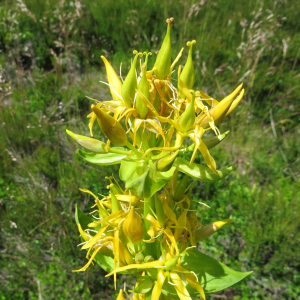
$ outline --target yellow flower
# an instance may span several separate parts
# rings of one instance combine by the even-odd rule
[[[187,283],[192,287],[198,291],[204,300],[206,299],[204,291],[198,280],[197,276],[193,273],[180,266],[180,256],[175,256],[168,252],[165,257],[162,258],[162,260],[157,260],[152,262],[140,264],[134,264],[119,268],[110,273],[105,277],[110,276],[116,273],[132,269],[144,270],[146,271],[150,269],[155,270],[159,270],[157,274],[156,282],[154,286],[152,291],[151,300],[159,300],[161,295],[163,285],[166,279],[169,278],[174,286],[178,296],[182,300],[192,300],[186,288],[185,283]],[[187,249],[180,255],[182,256],[189,249]],[[183,274],[184,280],[182,278],[179,274]]]

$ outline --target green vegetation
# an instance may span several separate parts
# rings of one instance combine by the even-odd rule
[[[165,32],[164,18],[175,17],[172,35],[174,58],[180,46],[196,36],[195,53],[196,78],[195,86],[219,100],[240,83],[244,82],[246,93],[242,103],[220,128],[220,132],[231,131],[229,136],[213,151],[213,155],[226,166],[233,164],[235,169],[225,181],[212,184],[197,183],[197,192],[193,196],[193,200],[210,205],[210,210],[200,203],[198,207],[203,216],[203,223],[229,218],[235,219],[211,239],[200,244],[201,250],[239,271],[254,270],[248,280],[210,299],[298,299],[300,292],[300,232],[300,141],[299,137],[300,97],[299,81],[300,75],[300,43],[299,0],[284,1],[259,0],[249,1],[160,1],[156,0],[106,1],[57,1],[19,0],[0,2],[0,235],[0,300],[21,299],[115,299],[112,281],[97,266],[84,273],[72,273],[72,270],[84,265],[86,252],[80,252],[77,245],[80,241],[74,218],[75,203],[87,213],[94,200],[79,191],[80,187],[102,194],[107,192],[104,176],[110,173],[84,161],[77,155],[73,155],[76,144],[64,133],[66,129],[88,136],[86,115],[90,112],[90,102],[84,95],[100,100],[110,98],[108,88],[98,82],[105,79],[104,67],[100,55],[108,57],[117,70],[121,61],[125,75],[130,62],[126,60],[133,50],[157,51]],[[154,63],[154,59],[149,57],[148,70]],[[110,171],[117,177],[116,168],[110,166]],[[188,46],[185,50],[181,63],[185,62]],[[95,135],[99,137],[100,130],[95,128]],[[119,286],[123,279],[119,276]]]

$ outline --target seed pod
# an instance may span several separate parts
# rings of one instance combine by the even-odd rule
[[[154,195],[155,199],[155,207],[156,213],[158,220],[159,223],[162,228],[166,227],[165,226],[165,215],[163,205],[161,201],[158,197],[157,194]]]
[[[179,121],[180,127],[182,131],[182,132],[186,132],[194,125],[195,121],[195,109],[194,105],[195,99],[195,93],[194,91],[190,91],[192,92],[192,99],[190,103],[183,113],[182,114]]]
[[[150,95],[148,82],[146,76],[147,68],[148,56],[153,54],[150,52],[146,54],[146,59],[144,65],[143,63],[142,77],[140,81],[138,86],[138,90],[149,100],[150,100]],[[135,102],[135,106],[138,112],[141,119],[145,119],[147,115],[148,111],[148,107],[146,105],[145,106],[143,101],[139,95],[137,95]]]
[[[187,46],[189,46],[189,52],[187,60],[185,65],[181,73],[180,78],[185,84],[186,85],[188,89],[192,89],[194,85],[195,79],[195,72],[192,57],[192,46],[197,42],[194,40],[190,42],[187,42]],[[178,88],[180,92],[180,97],[183,98],[186,96],[182,93],[180,86],[178,86]]]
[[[112,188],[110,191],[111,199],[112,213],[115,213],[121,210],[122,209],[118,199],[116,197],[112,190]]]
[[[102,59],[105,65],[106,69],[107,76],[108,82],[111,86],[110,87],[110,91],[113,98],[113,99],[117,100],[121,100],[120,96],[121,94],[122,83],[118,76],[110,64],[104,56],[101,56]]]
[[[154,261],[154,259],[151,255],[147,255],[144,259],[144,263],[146,263]]]
[[[143,225],[141,217],[135,212],[135,208],[132,206],[130,211],[128,215],[126,217],[123,224],[123,230],[126,236],[129,237],[133,244],[138,244],[142,241],[143,235]]]
[[[136,64],[138,56],[142,56],[142,53],[138,53],[136,50],[133,52],[135,56],[130,69],[123,83],[121,91],[121,95],[125,104],[126,107],[131,108],[133,104],[133,102],[135,95],[137,86],[136,69]]]
[[[143,263],[144,259],[144,255],[141,253],[137,253],[135,256],[135,261],[138,265],[139,264]]]
[[[223,226],[228,223],[232,221],[232,219],[226,219],[224,220],[215,222],[209,225],[203,227],[195,232],[195,241],[198,242],[203,240],[207,238],[213,234]]]
[[[127,136],[125,131],[119,122],[105,112],[95,106],[92,106],[92,108],[97,117],[98,124],[105,135],[112,143],[119,146],[123,146],[126,144],[127,140]]]
[[[173,196],[174,201],[180,201],[184,194],[187,186],[187,184],[189,177],[188,175],[184,175],[184,176],[179,183],[177,183],[175,191],[174,198]]]
[[[76,142],[86,149],[95,153],[103,153],[101,154],[107,153],[106,146],[106,144],[98,140],[80,135],[74,133],[66,129],[67,134],[73,138]]]
[[[167,24],[168,22],[167,32],[160,50],[159,50],[154,67],[154,72],[158,79],[164,79],[170,73],[171,61],[171,39],[170,35],[171,29],[171,25],[175,18],[171,18],[166,20]]]
[[[165,172],[170,170],[173,164],[173,163],[177,156],[179,152],[179,149],[172,154],[164,157],[155,162],[156,169],[162,172]]]

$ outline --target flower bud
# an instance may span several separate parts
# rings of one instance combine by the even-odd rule
[[[144,255],[141,253],[137,253],[135,256],[135,261],[138,265],[139,264],[143,263],[144,259]]]
[[[119,122],[105,112],[95,106],[92,106],[92,108],[97,117],[98,124],[105,135],[112,143],[119,146],[123,146],[126,144],[127,140],[127,136],[125,131]]]
[[[195,121],[195,109],[194,105],[195,99],[195,93],[196,92],[192,91],[192,99],[190,103],[183,113],[182,114],[179,121],[180,127],[182,131],[182,132],[186,132],[194,125]]]
[[[151,255],[147,255],[144,259],[144,263],[146,263],[154,261],[154,259]]]
[[[107,76],[108,82],[110,86],[110,91],[112,96],[114,100],[121,100],[120,96],[121,94],[122,83],[118,76],[110,64],[104,56],[101,56],[102,59],[105,65],[106,69]]]
[[[131,240],[133,244],[138,244],[142,241],[143,235],[143,225],[141,217],[135,212],[135,208],[132,206],[130,211],[129,213],[126,217],[123,224],[123,230],[126,236]]]
[[[213,234],[223,226],[228,223],[232,221],[232,219],[226,219],[224,220],[215,222],[209,225],[203,227],[195,232],[195,241],[198,242],[203,240],[207,238]]]
[[[155,165],[157,170],[162,171],[160,172],[165,172],[171,169],[172,166],[174,161],[176,158],[179,152],[179,149],[172,154],[164,157],[156,161]]]
[[[73,138],[79,144],[86,149],[95,153],[107,153],[106,148],[106,144],[98,140],[80,135],[74,133],[66,129],[67,134]]]
[[[110,189],[111,200],[112,212],[113,213],[115,213],[121,210],[121,206],[118,199],[116,198],[115,194],[114,194],[112,189]],[[112,183],[111,185],[113,185]]]
[[[171,18],[166,20],[168,24],[167,31],[167,32],[160,50],[159,50],[154,67],[154,72],[158,79],[164,79],[170,73],[171,61],[171,39],[170,35],[171,29],[171,24],[174,20],[174,18]]]
[[[189,46],[189,52],[187,60],[185,65],[181,73],[180,78],[185,84],[186,85],[188,89],[192,89],[194,85],[195,79],[195,72],[193,63],[192,58],[192,46],[197,42],[194,40],[190,42],[187,42],[187,46]],[[178,87],[180,93],[180,97],[183,98],[184,98],[184,94],[182,93],[180,85]]]
[[[123,295],[123,291],[121,288],[118,295],[119,296],[115,299],[118,300],[126,300]]]
[[[143,54],[136,52],[138,51],[134,51],[135,56],[130,69],[123,83],[121,91],[121,95],[125,104],[125,106],[129,108],[132,107],[136,91],[137,86],[136,69],[136,64],[138,56],[140,56]]]
[[[146,53],[146,58],[145,62],[143,66],[142,77],[140,81],[138,86],[138,90],[149,100],[150,100],[150,95],[148,82],[146,76],[147,68],[148,56],[153,54],[150,51],[147,55]],[[138,94],[135,101],[135,105],[136,109],[138,112],[141,119],[145,119],[147,115],[148,111],[148,108],[144,103],[139,94]]]
[[[233,104],[235,109],[236,106],[241,100],[244,94],[244,89],[242,89],[243,84],[241,84],[229,95],[226,97],[215,106],[208,111],[214,120],[214,124],[217,125],[224,119],[226,115],[227,115],[234,109],[230,109]],[[197,120],[197,124],[204,128],[208,128],[209,126],[209,117],[205,114],[204,114]],[[238,97],[236,96],[240,93]]]

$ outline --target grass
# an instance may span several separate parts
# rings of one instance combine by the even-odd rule
[[[196,86],[219,100],[241,82],[245,84],[246,94],[242,104],[222,125],[221,132],[230,129],[230,136],[212,152],[219,166],[234,165],[234,170],[226,180],[215,184],[194,183],[194,200],[207,203],[210,209],[199,206],[199,211],[205,224],[230,217],[235,219],[219,233],[200,245],[201,250],[238,270],[254,270],[252,277],[224,292],[208,297],[212,299],[297,299],[300,293],[299,218],[300,207],[299,110],[299,41],[298,1],[250,1],[246,3],[227,1],[210,1],[198,3],[191,1],[116,1],[18,1],[5,1],[0,4],[0,16],[2,29],[0,33],[0,214],[0,299],[115,299],[112,283],[96,265],[84,273],[71,273],[85,263],[85,254],[78,249],[79,238],[74,219],[75,203],[87,212],[93,201],[87,195],[79,192],[79,187],[90,189],[95,193],[106,193],[105,175],[117,174],[117,167],[102,169],[84,162],[75,154],[76,146],[65,134],[65,129],[88,135],[87,118],[90,104],[85,95],[98,99],[107,99],[109,95],[106,87],[99,84],[99,80],[106,80],[100,55],[108,56],[116,68],[123,61],[122,74],[128,70],[131,52],[135,49],[157,51],[164,35],[165,27],[164,19],[171,16],[175,18],[172,36],[174,56],[186,41],[196,38],[195,52]],[[123,278],[119,277],[118,285],[122,286]],[[180,63],[185,61],[186,51]],[[101,137],[99,129],[96,134]]]

